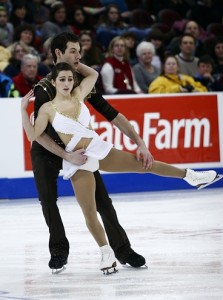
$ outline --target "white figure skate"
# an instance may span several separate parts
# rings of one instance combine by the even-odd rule
[[[223,178],[223,175],[221,175],[217,174],[217,172],[212,170],[208,171],[196,171],[189,169],[186,170],[186,175],[183,179],[189,183],[190,185],[195,186],[199,189],[205,188],[206,187]]]
[[[100,270],[102,270],[105,275],[109,275],[113,273],[115,273],[118,271],[115,269],[116,265],[116,259],[114,253],[112,249],[109,245],[105,245],[105,246],[100,247],[101,251],[101,257]]]

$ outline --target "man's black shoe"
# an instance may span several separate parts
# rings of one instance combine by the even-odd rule
[[[145,258],[141,255],[137,253],[131,249],[125,257],[122,257],[120,260],[118,257],[119,262],[124,265],[127,264],[135,268],[138,268],[146,264],[146,262]]]
[[[59,269],[63,268],[63,266],[67,264],[67,256],[59,255],[52,255],[48,265],[49,265],[49,268],[54,269]]]

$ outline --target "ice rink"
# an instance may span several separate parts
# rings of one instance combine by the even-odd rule
[[[48,267],[49,254],[48,249],[48,230],[42,215],[41,207],[37,199],[0,200],[0,259],[1,263],[0,274],[0,299],[27,300],[35,299],[88,300],[111,300],[115,299],[134,300],[223,300],[223,187],[214,189],[173,191],[123,194],[111,194],[121,225],[125,228],[134,250],[145,256],[148,268],[135,269],[118,264],[118,273],[106,276],[99,270],[100,254],[98,247],[86,228],[83,216],[74,197],[60,198],[58,202],[70,244],[70,255],[66,270],[59,274],[53,275]]]

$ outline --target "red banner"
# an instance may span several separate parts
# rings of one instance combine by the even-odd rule
[[[168,163],[195,163],[220,162],[218,113],[217,100],[217,95],[197,95],[179,96],[167,96],[163,97],[159,96],[151,98],[125,98],[114,100],[108,100],[116,109],[127,117],[136,130],[144,140],[147,146],[154,156],[156,160],[161,160]],[[125,136],[91,107],[89,106],[92,116],[92,126],[104,139],[112,142],[116,148],[122,149],[128,151],[135,152],[137,146]],[[30,144],[25,138],[24,142],[25,146],[25,169],[30,171],[31,167],[29,152]]]

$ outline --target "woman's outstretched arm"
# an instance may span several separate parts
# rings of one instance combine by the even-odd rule
[[[37,118],[35,122],[35,125],[32,125],[28,114],[26,109],[27,109],[30,99],[34,97],[34,95],[33,90],[31,90],[22,98],[21,103],[21,109],[22,123],[28,139],[31,142],[35,140],[43,133],[47,126],[49,119],[49,117],[45,110],[45,105],[42,106],[39,111]]]

